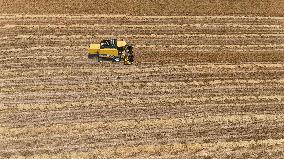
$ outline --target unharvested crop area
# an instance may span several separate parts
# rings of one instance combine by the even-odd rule
[[[262,157],[279,158],[284,156],[284,17],[224,16],[149,16],[103,15],[38,15],[0,14],[0,21],[0,147],[0,156],[4,158],[24,156],[30,158],[151,158],[250,158]],[[121,63],[95,63],[87,58],[88,44],[109,37],[123,38],[135,45],[135,65],[125,66]]]

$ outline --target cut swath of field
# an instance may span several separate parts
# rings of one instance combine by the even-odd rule
[[[151,157],[162,158],[238,157],[269,156],[276,158],[283,155],[284,75],[284,19],[280,17],[205,16],[137,16],[115,15],[113,20],[112,16],[98,15],[14,15],[0,15],[0,68],[0,156],[5,158],[22,156],[31,157],[82,157],[87,158],[102,157],[147,158]],[[123,38],[135,44],[135,65],[125,66],[120,63],[97,63],[87,59],[88,44],[109,37]]]

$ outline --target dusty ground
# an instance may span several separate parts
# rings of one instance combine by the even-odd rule
[[[246,16],[250,15],[259,16],[283,16],[284,4],[284,0],[47,0],[0,0],[0,13],[13,13],[36,14],[117,14],[140,15],[211,15],[239,15]]]
[[[248,16],[156,16],[92,15],[25,14],[0,14],[0,102],[0,158],[16,158],[23,156],[30,158],[181,158],[279,158],[284,157],[284,24],[284,18],[280,17]],[[89,43],[110,37],[124,38],[135,45],[136,61],[134,65],[125,66],[121,63],[96,63],[86,58]]]

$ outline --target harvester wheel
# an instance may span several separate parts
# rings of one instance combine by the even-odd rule
[[[88,54],[88,58],[91,59],[95,58],[96,55],[94,54]]]
[[[100,57],[99,59],[98,55],[97,54],[94,58],[95,63],[96,62],[99,62]]]

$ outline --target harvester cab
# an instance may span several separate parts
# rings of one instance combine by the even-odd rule
[[[108,61],[119,62],[123,60],[125,65],[129,65],[133,63],[134,62],[133,47],[133,46],[127,43],[123,40],[119,41],[116,39],[111,39],[109,40],[103,40],[98,44],[91,44],[89,48],[89,53],[88,57],[95,60],[100,62],[108,60]]]

